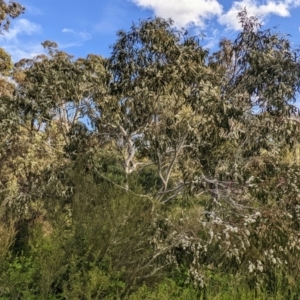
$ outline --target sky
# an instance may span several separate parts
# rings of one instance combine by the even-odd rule
[[[236,15],[241,9],[246,8],[249,14],[258,17],[264,28],[277,27],[277,30],[283,33],[291,34],[290,39],[294,46],[300,45],[300,0],[242,0],[238,1],[218,0],[84,0],[50,0],[17,0],[26,8],[25,13],[11,22],[10,31],[0,35],[0,46],[11,54],[14,62],[24,58],[31,58],[43,52],[41,43],[46,40],[54,41],[58,43],[60,49],[78,57],[85,57],[89,54],[96,54],[108,57],[110,53],[110,47],[116,40],[116,32],[121,29],[128,30],[133,22],[156,16],[173,19],[177,27],[187,29],[195,33],[205,35],[202,42],[203,46],[211,50],[215,50],[220,39],[225,37],[231,39],[236,37],[240,29]]]

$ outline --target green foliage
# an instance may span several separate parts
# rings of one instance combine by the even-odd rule
[[[149,165],[151,166],[147,166],[140,170],[138,174],[137,179],[138,184],[142,186],[143,188],[145,193],[152,193],[156,191],[161,185],[161,180],[157,173],[157,167],[154,165]]]
[[[5,52],[3,48],[0,48],[0,74],[3,75],[8,75],[11,70],[12,70],[13,66],[10,55],[9,54]]]
[[[17,17],[24,12],[25,8],[21,6],[18,2],[13,1],[9,1],[9,3],[8,4],[5,0],[1,0],[0,3],[0,32],[1,34],[3,30],[8,31],[10,24],[10,20],[11,18],[15,18]]]
[[[152,300],[159,299],[163,300],[172,299],[180,300],[189,299],[193,300],[194,299],[199,299],[199,295],[197,291],[191,287],[184,288],[180,288],[174,281],[169,280],[159,284],[155,289],[150,289],[145,285],[139,288],[137,292],[133,293],[132,295],[124,299],[133,300],[143,299]]]
[[[257,21],[243,10],[238,16],[243,29],[234,41],[222,40],[218,51],[211,54],[202,47],[199,39],[173,27],[172,21],[155,18],[136,23],[127,31],[119,31],[110,57],[106,59],[96,55],[75,59],[69,54],[60,50],[55,42],[45,41],[42,46],[49,52],[31,59],[23,59],[12,68],[10,55],[0,49],[0,158],[0,299],[296,299],[300,291],[298,278],[300,247],[299,231],[300,219],[299,111],[293,106],[299,91],[299,51],[293,49],[287,37],[271,30],[262,30]],[[8,28],[7,17],[16,17],[22,10],[20,5],[0,1],[3,14],[0,18],[0,27]],[[4,76],[13,75],[15,86]]]

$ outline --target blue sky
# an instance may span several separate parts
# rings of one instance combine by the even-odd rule
[[[12,21],[11,30],[0,37],[0,46],[7,50],[12,56],[15,62],[22,58],[34,56],[42,52],[41,42],[48,40],[57,42],[62,50],[79,57],[84,57],[90,53],[108,56],[110,52],[109,46],[113,44],[116,39],[116,31],[120,29],[129,29],[132,23],[155,15],[173,19],[178,27],[190,28],[195,32],[203,33],[207,36],[203,41],[203,46],[213,49],[217,45],[220,38],[225,37],[234,39],[238,32],[239,26],[236,17],[237,12],[246,6],[250,15],[256,15],[266,28],[277,26],[280,32],[292,34],[291,40],[296,45],[300,44],[300,0],[273,0],[267,1],[243,0],[239,1],[205,0],[87,0],[83,1],[55,0],[18,0],[26,9],[25,14]]]

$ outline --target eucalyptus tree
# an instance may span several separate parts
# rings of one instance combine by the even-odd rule
[[[299,94],[299,51],[292,48],[287,37],[271,30],[262,30],[254,18],[248,18],[245,10],[239,14],[243,29],[235,41],[223,40],[220,44],[220,51],[209,57],[208,66],[219,76],[219,100],[224,107],[220,114],[222,122],[227,122],[225,127],[219,126],[218,141],[214,147],[208,147],[206,152],[198,152],[196,156],[202,164],[201,153],[206,157],[208,169],[201,168],[201,173],[193,173],[207,196],[205,208],[193,208],[193,212],[183,217],[179,223],[171,222],[170,233],[176,228],[177,233],[174,237],[174,243],[180,241],[172,251],[175,261],[178,256],[178,248],[182,249],[182,253],[193,253],[193,261],[190,265],[190,275],[196,280],[201,277],[201,270],[204,262],[228,271],[232,269],[238,270],[247,269],[250,278],[270,284],[279,269],[288,272],[296,265],[295,255],[299,255],[300,241],[298,236],[299,224],[299,165],[286,159],[287,149],[293,149],[299,140],[299,126],[298,109],[293,105]],[[217,111],[211,110],[212,115],[220,118]],[[201,165],[195,158],[192,164]],[[194,158],[190,154],[186,159]],[[201,235],[196,234],[200,229]],[[202,142],[193,145],[201,145]]]
[[[17,100],[24,113],[24,117],[31,120],[31,127],[41,128],[55,124],[59,130],[66,146],[70,143],[70,132],[71,128],[80,124],[85,124],[79,121],[85,118],[85,123],[89,122],[88,116],[93,117],[97,116],[97,112],[94,107],[93,101],[93,97],[103,93],[105,89],[106,82],[109,78],[106,73],[105,68],[105,61],[102,57],[95,55],[88,55],[86,59],[80,58],[74,60],[72,56],[60,50],[55,42],[46,41],[42,45],[48,50],[48,54],[38,56],[32,59],[24,59],[17,63],[14,73],[14,77],[18,84],[17,93],[16,91]]]
[[[190,183],[184,177],[193,177],[188,165],[195,166],[188,158],[198,151],[197,147],[211,144],[214,138],[218,136],[219,124],[222,117],[220,113],[224,107],[219,100],[219,78],[206,63],[208,52],[201,47],[197,38],[191,37],[184,33],[173,28],[172,20],[155,19],[144,21],[131,27],[130,32],[118,31],[118,41],[113,46],[108,67],[113,79],[109,87],[109,95],[97,102],[100,112],[100,116],[96,123],[100,131],[105,132],[114,137],[123,152],[125,170],[128,175],[142,163],[137,161],[136,154],[137,150],[147,158],[147,163],[153,163],[157,166],[162,185],[157,198],[164,201],[183,191]],[[214,116],[212,112],[216,112],[219,116]],[[169,183],[173,177],[173,186]]]
[[[203,239],[195,234],[199,228],[194,224],[187,228],[183,225],[172,225],[170,230],[182,227],[173,238],[176,251],[182,246],[184,253],[188,245],[191,252],[209,247],[216,254],[209,259],[203,254],[208,263],[239,266],[255,260],[255,268],[262,273],[257,254],[271,247],[276,255],[267,255],[263,263],[265,267],[274,261],[293,261],[287,253],[292,244],[294,248],[300,246],[297,236],[298,220],[298,193],[297,166],[292,166],[284,159],[288,148],[292,148],[299,139],[298,111],[294,105],[299,91],[299,61],[298,50],[293,50],[287,37],[271,30],[262,30],[255,18],[248,18],[245,10],[238,15],[243,29],[234,41],[226,40],[221,41],[219,51],[210,56],[197,39],[175,29],[170,21],[159,19],[147,20],[133,26],[128,32],[120,31],[109,61],[108,67],[113,79],[109,86],[109,94],[97,100],[99,117],[96,121],[99,131],[113,138],[123,152],[125,169],[128,174],[136,169],[142,160],[155,165],[162,184],[155,196],[162,204],[187,193],[207,199],[205,207],[200,209],[195,221],[205,233]],[[156,246],[161,248],[168,247],[172,244],[167,238],[167,244]],[[197,256],[196,261],[200,262],[204,259]],[[187,233],[194,226],[193,233]],[[269,218],[273,213],[274,221]]]
[[[0,32],[1,34],[4,29],[4,31],[8,31],[10,24],[10,19],[16,18],[17,17],[24,12],[25,8],[22,5],[15,1],[9,1],[7,4],[7,1],[3,0],[1,0],[0,3]]]
[[[292,147],[297,142],[299,133],[298,110],[293,104],[299,94],[299,51],[291,48],[288,38],[281,34],[267,30],[261,30],[255,18],[248,18],[245,10],[239,13],[239,16],[243,29],[235,41],[223,40],[220,44],[221,50],[213,55],[210,62],[211,66],[224,73],[221,88],[222,101],[228,101],[235,106],[235,117],[230,119],[231,128],[228,140],[238,153],[227,167],[237,174],[244,183],[251,175],[247,170],[257,171],[257,164],[264,165],[271,163],[274,158],[278,159],[286,151],[287,147]],[[243,170],[237,172],[238,164]]]
[[[1,140],[0,149],[0,163],[2,171],[0,176],[2,213],[6,214],[7,210],[13,210],[12,214],[18,218],[31,217],[30,206],[37,201],[42,201],[45,189],[50,182],[48,176],[56,177],[55,171],[69,162],[68,157],[76,157],[80,151],[85,151],[90,135],[85,124],[80,122],[80,119],[96,113],[90,96],[101,93],[105,85],[105,72],[104,61],[100,56],[90,55],[85,59],[80,58],[75,60],[68,54],[58,50],[55,43],[48,41],[42,44],[48,49],[48,54],[43,54],[31,59],[24,59],[17,63],[12,71],[10,56],[2,50],[0,60],[0,66],[3,76],[0,81],[1,94],[0,111]],[[58,186],[57,193],[63,193],[67,187]],[[9,79],[3,75],[10,75],[13,79]]]
[[[14,155],[17,152],[14,148],[14,141],[19,133],[19,126],[18,128],[19,117],[18,112],[14,109],[13,98],[13,94],[15,89],[15,85],[9,77],[11,76],[13,65],[10,55],[2,48],[0,48],[0,133],[0,166],[2,171],[0,177],[0,221],[1,258],[4,262],[2,254],[6,254],[15,236],[15,231],[11,223],[13,219],[11,216],[3,222],[2,218],[5,211],[4,207],[9,203],[15,190],[14,181],[10,179],[14,176],[8,162]],[[20,4],[14,1],[7,2],[2,0],[0,2],[0,34],[4,34],[3,31],[8,31],[10,26],[10,21],[23,13],[24,9]]]
[[[19,125],[18,127],[19,118],[18,113],[14,109],[13,102],[12,98],[15,87],[13,83],[9,80],[8,76],[12,70],[12,66],[13,67],[10,55],[0,48],[0,72],[1,76],[0,81],[0,136],[1,140],[0,145],[0,165],[2,170],[0,178],[1,191],[0,194],[0,200],[4,199],[8,188],[7,184],[10,180],[11,170],[7,170],[6,165],[11,156],[15,153],[14,148],[12,145],[12,141],[16,138],[19,132]]]
[[[202,48],[198,39],[175,29],[170,21],[160,19],[148,20],[133,26],[128,32],[119,31],[117,41],[112,48],[112,53],[108,66],[112,79],[107,96],[97,99],[99,115],[95,122],[100,132],[114,138],[123,152],[125,170],[128,175],[137,169],[136,150],[147,156],[149,162],[156,164],[162,185],[156,196],[166,201],[188,189],[195,193],[203,188],[203,179],[210,186],[211,182],[205,177],[222,177],[222,170],[236,170],[227,159],[232,154],[225,145],[235,148],[234,152],[235,160],[240,157],[241,165],[250,157],[257,156],[262,148],[268,150],[273,147],[284,147],[295,139],[293,133],[298,124],[293,117],[297,110],[290,102],[295,100],[299,84],[298,57],[296,51],[291,50],[288,40],[284,37],[269,30],[261,31],[255,19],[247,17],[246,11],[242,11],[239,16],[243,29],[235,41],[223,40],[220,44],[220,51],[210,56],[207,50]],[[236,172],[234,180],[244,177]],[[292,128],[286,133],[286,127]]]

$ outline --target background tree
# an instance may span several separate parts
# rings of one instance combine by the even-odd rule
[[[10,25],[10,21],[11,17],[13,19],[17,17],[22,13],[23,13],[25,9],[22,5],[15,1],[9,1],[7,4],[7,1],[3,0],[1,0],[0,3],[0,33],[2,33],[4,29],[4,31],[8,31]]]

